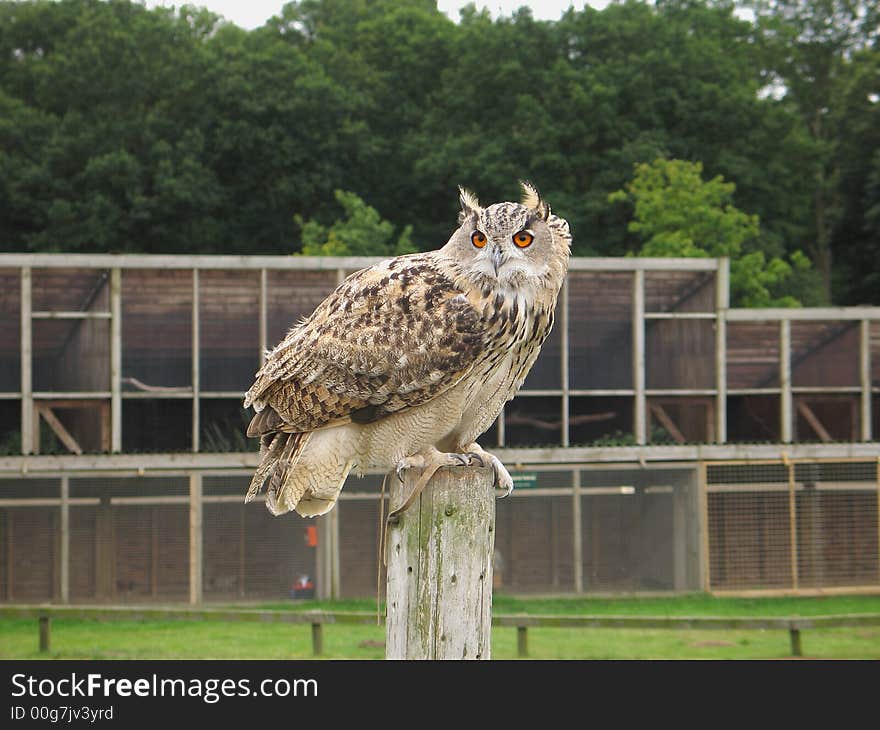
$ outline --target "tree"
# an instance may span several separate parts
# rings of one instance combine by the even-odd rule
[[[632,181],[608,197],[611,203],[630,203],[633,207],[633,216],[627,231],[636,234],[641,244],[637,255],[652,257],[730,257],[732,300],[740,306],[797,306],[801,303],[792,294],[782,293],[793,278],[794,271],[803,272],[810,266],[804,256],[796,252],[789,263],[777,257],[770,258],[755,246],[760,237],[759,217],[742,212],[732,204],[735,185],[718,176],[706,181],[702,178],[703,165],[686,161],[658,158],[653,163],[637,165]]]
[[[455,218],[457,196],[454,183],[445,184],[435,179],[426,185],[418,167],[436,142],[423,134],[425,116],[437,107],[441,73],[449,66],[453,42],[460,29],[437,9],[435,0],[305,0],[285,5],[280,16],[269,22],[266,30],[298,49],[311,61],[317,64],[334,84],[344,91],[345,98],[356,110],[347,120],[338,114],[321,127],[330,134],[354,130],[358,132],[357,148],[345,149],[326,162],[333,188],[352,189],[368,195],[373,205],[386,216],[401,216],[400,210],[413,222],[419,238],[430,249]],[[329,192],[322,201],[310,207],[326,222],[333,218],[334,201]],[[443,198],[434,197],[441,187]]]
[[[834,119],[841,101],[842,80],[854,54],[876,42],[879,36],[877,3],[861,0],[750,0],[743,3],[755,13],[756,36],[763,53],[766,85],[783,93],[783,99],[797,111],[811,139],[812,221],[811,239],[804,242],[820,275],[828,297],[831,297],[833,259],[832,244],[835,228],[843,218],[843,208],[839,195],[839,169],[836,158],[839,138],[836,133]]]
[[[518,196],[518,178],[531,178],[572,225],[575,255],[619,255],[631,248],[626,206],[608,206],[608,196],[630,180],[634,165],[659,158],[702,161],[707,179],[719,176],[736,185],[736,206],[761,218],[760,235],[743,244],[746,253],[787,261],[801,248],[817,261],[830,245],[837,296],[849,302],[878,301],[880,288],[867,274],[877,263],[877,175],[872,161],[878,147],[877,62],[866,1],[807,0],[817,13],[812,20],[791,0],[758,2],[757,24],[737,16],[735,0],[635,0],[565,12],[558,21],[538,21],[526,7],[499,19],[470,5],[454,24],[429,0],[305,0],[289,3],[263,27],[248,32],[194,7],[149,9],[133,0],[0,0],[0,239],[5,250],[224,253],[286,253],[299,247],[295,213],[329,229],[340,215],[335,189],[360,194],[388,223],[413,225],[411,239],[426,250],[443,244],[457,216],[456,185],[472,187],[486,202]],[[815,300],[813,272],[797,269],[784,287],[803,281],[802,302]]]
[[[166,10],[149,11],[135,3],[70,0],[58,3],[34,0],[0,5],[0,103],[15,121],[2,129],[4,185],[0,186],[0,231],[5,246],[18,250],[121,251],[187,250],[205,241],[214,246],[222,229],[216,220],[224,205],[214,176],[205,159],[203,127],[206,122],[200,80],[208,75],[202,44],[219,20],[211,13],[186,9],[177,16]]]
[[[396,238],[393,224],[381,218],[378,212],[354,193],[336,190],[334,196],[343,210],[344,216],[329,226],[325,226],[314,220],[304,221],[301,216],[295,216],[295,222],[301,227],[302,254],[313,256],[392,256],[415,252],[411,239],[412,226],[406,226]]]
[[[836,300],[843,304],[880,304],[880,47],[857,53],[848,65],[839,90],[840,102],[833,116],[836,140],[834,162],[837,173],[836,191],[840,213],[834,229],[831,244],[834,256],[833,285]]]

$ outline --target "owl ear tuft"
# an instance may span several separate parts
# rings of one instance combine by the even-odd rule
[[[482,209],[476,196],[470,191],[463,187],[459,186],[459,198],[461,209],[458,218],[460,224],[464,222],[469,216],[478,214]]]
[[[550,212],[549,206],[543,199],[538,189],[531,182],[524,180],[520,180],[520,184],[523,192],[521,203],[526,207],[535,210],[544,222],[548,219]]]

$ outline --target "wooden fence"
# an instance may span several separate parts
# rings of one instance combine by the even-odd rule
[[[40,652],[49,652],[51,643],[51,619],[156,621],[173,620],[311,624],[313,655],[320,656],[323,652],[323,628],[325,624],[353,625],[376,624],[377,618],[374,612],[291,611],[277,610],[170,607],[161,608],[138,607],[16,605],[0,607],[0,618],[38,618]],[[528,628],[672,629],[685,630],[777,630],[789,632],[792,656],[802,656],[801,632],[810,629],[845,628],[871,626],[880,626],[880,614],[848,614],[800,617],[612,616],[496,615],[492,618],[493,626],[516,628],[518,656],[528,658]]]

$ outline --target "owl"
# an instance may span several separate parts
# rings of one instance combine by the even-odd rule
[[[413,492],[417,492],[440,466],[477,465],[493,468],[496,487],[506,494],[514,487],[512,478],[500,460],[476,443],[523,383],[553,325],[555,305],[567,271],[571,239],[568,222],[554,215],[534,185],[521,181],[522,201],[481,206],[474,194],[460,187],[458,226],[442,249],[395,257],[353,273],[306,318],[294,326],[266,358],[243,402],[255,411],[246,435],[261,438],[261,459],[245,499],[251,501],[267,481],[266,505],[274,516],[294,510],[302,516],[320,516],[333,508],[349,472],[423,470]]]

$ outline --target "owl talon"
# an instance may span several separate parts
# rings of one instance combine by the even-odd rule
[[[494,483],[496,494],[500,499],[509,496],[512,491],[514,486],[513,479],[504,465],[496,456],[482,449],[477,443],[469,444],[467,455],[471,465],[492,468],[495,476]]]

